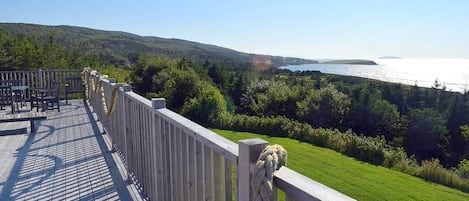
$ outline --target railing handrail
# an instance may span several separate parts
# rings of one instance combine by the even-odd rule
[[[274,184],[277,188],[287,192],[290,199],[299,201],[302,200],[350,200],[350,198],[339,192],[333,189],[326,186],[292,170],[287,167],[282,167],[274,173]]]
[[[39,69],[35,70],[0,70],[0,73],[15,73],[32,72],[80,72],[83,70],[79,69]]]

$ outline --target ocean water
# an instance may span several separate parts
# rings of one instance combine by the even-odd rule
[[[338,64],[316,64],[294,65],[282,67],[293,71],[316,70],[325,73],[334,74],[355,76],[411,85],[417,84],[418,86],[425,87],[430,87],[434,84],[436,79],[442,85],[446,86],[447,90],[460,92],[464,92],[464,90],[469,90],[469,59],[427,59],[419,58],[417,59],[406,58],[402,59],[378,59],[372,60],[379,64],[377,65],[360,65]]]

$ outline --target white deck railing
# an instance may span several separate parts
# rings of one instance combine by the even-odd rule
[[[129,174],[143,190],[145,196],[152,200],[250,200],[252,194],[250,186],[251,172],[253,172],[253,165],[261,150],[268,144],[264,140],[257,139],[241,140],[239,145],[205,128],[166,108],[164,99],[155,99],[149,100],[131,91],[131,87],[127,85],[122,86],[117,90],[114,110],[111,115],[105,114],[102,102],[104,93],[106,108],[111,104],[111,91],[116,84],[114,79],[99,79],[99,74],[90,74],[91,80],[102,85],[103,93],[90,87],[89,100],[95,112],[109,135],[116,150],[120,153]],[[352,199],[330,188],[312,180],[286,167],[283,167],[275,173],[274,182],[275,187],[285,192],[287,200],[352,200]],[[276,195],[271,199],[276,200]]]
[[[34,71],[0,71],[0,80],[22,80],[22,84],[27,86],[30,88],[49,87],[50,81],[55,80],[59,81],[63,83],[65,77],[80,77],[81,70],[76,69],[52,70],[43,70],[39,69]],[[29,93],[26,93],[26,99],[29,99]]]

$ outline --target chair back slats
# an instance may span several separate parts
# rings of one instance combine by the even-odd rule
[[[3,85],[16,86],[20,86],[22,85],[22,81],[21,79],[17,79],[15,80],[2,80],[0,84]]]
[[[12,109],[12,113],[14,112],[13,101],[13,95],[12,86],[10,85],[4,85],[0,86],[0,109],[3,109],[4,106],[9,105],[10,105]]]
[[[51,82],[50,95],[50,96],[54,96],[52,97],[59,99],[60,91],[60,82],[55,80]]]

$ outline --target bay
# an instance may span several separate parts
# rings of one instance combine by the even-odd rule
[[[429,87],[433,86],[436,79],[440,85],[444,86],[451,91],[463,92],[469,89],[469,59],[452,59],[430,58],[404,58],[402,59],[380,59],[372,60],[379,64],[377,65],[361,65],[339,64],[315,64],[293,65],[281,67],[293,71],[303,71],[310,70],[319,71],[323,73],[343,75],[355,76],[380,80],[390,82],[412,85],[416,84],[421,87]]]

